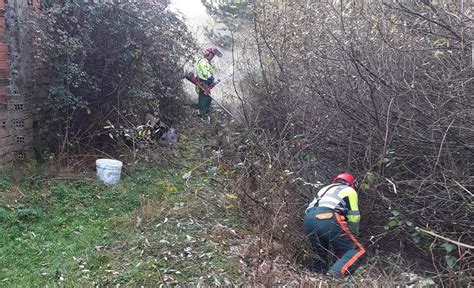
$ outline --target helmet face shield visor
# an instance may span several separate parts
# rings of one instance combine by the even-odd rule
[[[213,48],[213,51],[212,51],[214,55],[216,55],[218,57],[222,57],[222,53],[216,48]]]

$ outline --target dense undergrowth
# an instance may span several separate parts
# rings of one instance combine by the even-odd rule
[[[474,80],[472,71],[472,7],[463,6],[464,1],[418,1],[328,1],[314,3],[300,1],[254,2],[247,6],[254,12],[253,22],[243,34],[248,43],[254,43],[256,48],[233,56],[255,65],[238,71],[245,84],[242,89],[234,89],[242,104],[247,130],[238,149],[245,156],[236,185],[241,194],[244,208],[252,222],[268,237],[283,240],[303,263],[306,258],[300,248],[307,242],[299,229],[301,214],[321,183],[325,183],[342,171],[352,172],[358,177],[362,222],[361,235],[372,259],[382,251],[387,254],[395,253],[407,261],[412,268],[446,285],[467,285],[472,278],[473,264],[471,219],[473,215],[472,202],[473,176],[472,115]]]
[[[406,284],[419,282],[402,273],[411,271],[397,255],[379,255],[368,265],[363,266],[347,284],[342,284],[310,271],[296,261],[285,243],[275,237],[267,237],[263,229],[275,230],[273,226],[264,227],[256,225],[256,230],[249,223],[240,204],[245,198],[232,182],[243,167],[238,161],[229,162],[224,148],[235,143],[235,126],[221,119],[213,125],[190,122],[180,135],[180,144],[172,149],[161,147],[171,158],[157,165],[155,161],[137,165],[127,161],[123,177],[118,186],[108,187],[96,180],[90,166],[58,167],[57,163],[38,165],[32,162],[18,174],[3,173],[0,181],[0,283],[10,287],[35,286],[155,286],[192,286],[311,287],[315,285],[322,287],[388,287],[395,283]],[[302,246],[300,251],[309,253],[306,246]]]
[[[84,174],[82,180],[58,181],[36,174],[19,184],[7,177],[0,179],[0,188],[21,195],[23,199],[1,208],[2,232],[1,265],[6,276],[0,280],[12,285],[25,283],[110,284],[188,283],[193,284],[241,283],[234,262],[222,257],[205,235],[211,231],[202,228],[217,222],[207,205],[223,207],[221,221],[228,221],[225,211],[239,208],[258,233],[257,258],[249,262],[258,275],[244,274],[252,280],[269,285],[279,282],[275,269],[289,264],[278,262],[278,253],[263,249],[263,243],[283,243],[286,262],[305,264],[312,256],[301,228],[304,209],[321,183],[329,180],[334,174],[347,170],[359,176],[362,218],[362,237],[370,257],[363,277],[383,277],[382,283],[401,282],[400,273],[407,270],[417,271],[446,285],[465,285],[472,276],[472,251],[466,248],[472,236],[469,220],[472,215],[472,96],[472,71],[468,62],[472,42],[467,13],[426,2],[410,3],[391,1],[369,5],[353,2],[307,4],[297,1],[249,3],[252,14],[243,9],[247,27],[238,27],[252,46],[250,55],[232,55],[249,65],[236,68],[244,85],[234,83],[236,98],[241,101],[244,126],[237,134],[223,131],[224,126],[202,128],[217,139],[205,157],[188,155],[183,158],[197,160],[195,169],[151,169],[156,162],[132,170],[117,188],[105,188]],[[183,117],[181,86],[182,65],[191,54],[194,46],[183,24],[165,9],[166,1],[159,2],[161,9],[131,5],[81,5],[68,2],[66,6],[53,6],[31,27],[38,31],[39,62],[48,67],[53,81],[46,87],[49,97],[43,108],[49,116],[43,125],[51,151],[74,153],[96,151],[127,158],[132,151],[131,164],[142,156],[152,159],[160,158],[137,147],[138,136],[133,133],[135,127],[146,122],[146,114]],[[209,173],[221,173],[222,178],[213,179],[222,188],[214,200],[199,197],[200,186],[209,181]],[[209,146],[202,132],[195,131],[188,148],[195,154]],[[210,266],[200,264],[202,259],[209,259]],[[420,227],[433,234],[422,233]]]

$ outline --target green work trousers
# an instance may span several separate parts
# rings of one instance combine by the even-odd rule
[[[204,94],[204,91],[201,89],[199,89],[198,94],[198,103],[199,115],[202,116],[206,115],[209,112],[212,99],[210,96]]]

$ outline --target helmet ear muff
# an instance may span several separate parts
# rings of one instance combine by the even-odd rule
[[[353,188],[357,190],[359,188],[359,184],[357,180],[354,180],[352,187]]]

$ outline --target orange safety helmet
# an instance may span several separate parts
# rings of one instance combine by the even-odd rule
[[[212,55],[215,55],[219,57],[222,57],[222,53],[215,47],[211,47],[207,48],[204,52],[204,57],[206,58]]]
[[[338,175],[332,180],[332,183],[336,183],[341,180],[345,182],[350,186],[354,188],[355,177],[351,174],[347,173],[343,173]]]

